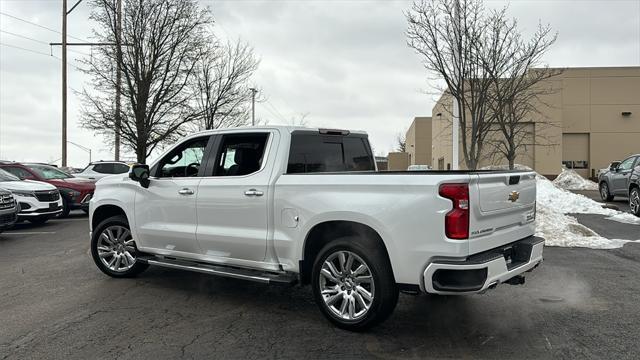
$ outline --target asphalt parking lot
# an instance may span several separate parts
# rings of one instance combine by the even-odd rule
[[[544,265],[529,275],[524,286],[503,285],[483,295],[456,297],[433,297],[402,295],[395,313],[387,322],[367,333],[350,333],[332,327],[322,316],[313,303],[309,288],[291,287],[270,287],[259,284],[153,267],[135,279],[112,279],[99,272],[89,256],[87,216],[78,215],[69,219],[52,221],[44,226],[21,225],[9,232],[0,235],[0,320],[0,359],[46,358],[51,359],[130,359],[221,358],[230,359],[303,358],[307,359],[360,358],[408,359],[417,358],[529,358],[632,359],[640,352],[640,300],[640,244],[630,243],[619,249],[605,250],[546,248]],[[629,231],[640,231],[639,225]]]

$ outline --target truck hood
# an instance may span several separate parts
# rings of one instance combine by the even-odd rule
[[[56,190],[55,186],[44,182],[29,180],[25,180],[21,181],[8,181],[0,182],[0,188],[12,191],[39,191]]]
[[[93,191],[95,188],[95,183],[88,179],[77,178],[73,178],[63,179],[52,179],[47,182],[57,187],[62,187],[80,191]]]

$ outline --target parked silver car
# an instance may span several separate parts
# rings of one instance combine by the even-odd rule
[[[616,196],[625,196],[629,198],[629,203],[631,210],[636,216],[640,216],[640,154],[636,154],[628,157],[622,161],[617,165],[611,164],[609,170],[599,175],[599,188],[601,197],[603,201],[611,201]]]

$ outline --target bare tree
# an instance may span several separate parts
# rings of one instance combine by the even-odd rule
[[[300,113],[291,117],[289,123],[289,125],[294,126],[308,127],[308,122],[307,117],[308,117],[310,113],[308,112],[303,112],[305,113]]]
[[[491,12],[489,20],[492,41],[488,47],[487,55],[484,59],[486,72],[491,82],[489,101],[493,128],[499,136],[491,136],[489,143],[496,153],[507,159],[510,169],[514,168],[516,158],[528,145],[552,145],[546,137],[535,134],[534,120],[538,127],[551,125],[543,116],[541,109],[549,105],[545,103],[545,97],[555,91],[553,83],[546,81],[560,74],[562,70],[542,66],[541,59],[544,54],[557,39],[557,34],[553,33],[549,25],[544,26],[540,25],[530,39],[524,39],[518,31],[516,20],[507,20],[505,10]]]
[[[195,76],[193,80],[193,89],[195,93],[195,106],[199,120],[195,123],[199,130],[208,129],[216,129],[222,127],[232,127],[245,125],[250,122],[251,93],[249,89],[249,81],[260,63],[254,56],[252,48],[239,40],[235,44],[230,42],[223,45],[218,44],[213,39],[203,48],[196,66]]]
[[[401,133],[398,133],[396,139],[396,151],[401,152],[406,152],[406,136]]]
[[[144,162],[154,149],[184,134],[186,124],[197,118],[191,107],[192,93],[186,91],[202,53],[201,49],[208,38],[207,29],[213,22],[210,11],[200,8],[196,0],[124,0],[124,12],[122,17],[121,56],[120,64],[124,82],[121,90],[123,101],[120,132],[123,145],[134,150],[138,162]],[[119,58],[115,46],[97,46],[91,59],[86,62],[87,72],[92,78],[93,91],[83,90],[82,95],[83,104],[82,125],[87,128],[111,137],[115,128],[114,102],[116,85],[115,69]],[[91,18],[98,24],[93,36],[97,41],[116,44],[116,0],[94,0]]]
[[[488,116],[488,95],[491,82],[487,76],[482,58],[486,56],[484,42],[489,41],[486,37],[487,24],[484,7],[481,0],[440,0],[428,1],[414,2],[411,10],[406,13],[408,24],[407,36],[409,45],[422,57],[423,66],[430,72],[442,78],[446,85],[446,91],[452,96],[459,109],[460,140],[466,167],[475,170],[483,154],[484,141],[491,126]]]

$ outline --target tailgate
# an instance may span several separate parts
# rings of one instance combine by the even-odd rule
[[[469,248],[471,254],[491,249],[523,238],[531,235],[535,232],[534,222],[535,216],[536,182],[534,172],[514,172],[494,173],[478,173],[475,180],[470,185],[471,206]]]

